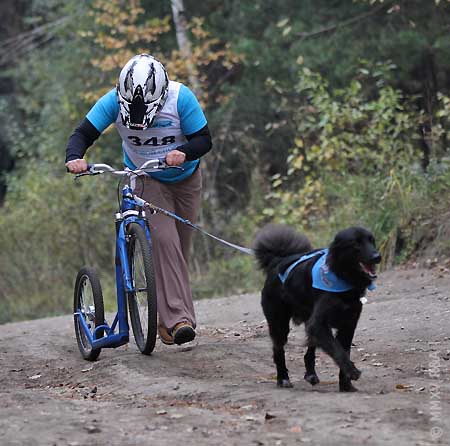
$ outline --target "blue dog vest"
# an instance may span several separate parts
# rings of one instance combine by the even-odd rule
[[[329,268],[326,262],[328,251],[328,249],[324,249],[304,255],[291,264],[285,271],[283,274],[278,274],[280,281],[284,284],[292,270],[301,263],[316,256],[320,255],[319,259],[317,260],[312,269],[312,288],[330,292],[343,292],[351,290],[353,286],[344,280],[336,276]],[[375,284],[372,282],[368,287],[369,291],[375,289]]]

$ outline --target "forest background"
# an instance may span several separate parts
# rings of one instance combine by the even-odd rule
[[[113,215],[117,206],[117,182],[104,177],[84,178],[76,182],[64,169],[65,146],[70,135],[98,97],[114,86],[121,67],[134,53],[149,52],[164,62],[172,79],[186,83],[196,92],[205,110],[215,147],[202,161],[205,183],[200,224],[212,233],[249,247],[256,231],[267,222],[286,222],[308,235],[316,246],[327,245],[336,231],[350,225],[365,225],[374,231],[384,257],[383,269],[407,261],[449,262],[450,250],[450,146],[450,1],[444,0],[187,0],[181,1],[159,0],[1,0],[0,51],[0,322],[71,312],[73,283],[78,269],[86,263],[99,269],[110,309],[114,303]],[[251,258],[196,234],[192,255],[191,270],[195,298],[208,297],[256,290],[262,280]],[[87,161],[121,165],[120,139],[114,130],[106,132],[88,152]]]

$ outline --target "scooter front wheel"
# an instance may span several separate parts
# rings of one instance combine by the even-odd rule
[[[96,330],[96,327],[103,325],[105,320],[104,313],[104,306],[101,286],[100,281],[95,269],[88,267],[83,267],[78,273],[75,284],[74,297],[74,322],[76,338],[80,352],[83,358],[90,361],[96,360],[101,352],[101,348],[93,349],[84,326],[85,325],[89,331],[93,339],[98,339],[104,336],[104,330],[100,329]],[[85,321],[82,325],[81,317]]]

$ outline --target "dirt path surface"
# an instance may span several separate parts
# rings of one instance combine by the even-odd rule
[[[379,278],[377,290],[369,294],[354,341],[353,359],[363,373],[357,384],[359,392],[346,395],[338,392],[336,367],[323,353],[319,353],[317,370],[323,382],[313,388],[303,380],[304,328],[293,327],[287,349],[287,358],[294,389],[276,389],[269,337],[257,294],[196,302],[199,327],[197,340],[191,347],[165,346],[158,342],[154,355],[147,357],[139,354],[133,342],[116,350],[104,349],[98,361],[91,363],[82,360],[77,348],[70,316],[0,325],[0,445],[197,445],[293,445],[307,443],[314,445],[405,445],[450,444],[450,274],[446,271],[412,269],[387,272]]]

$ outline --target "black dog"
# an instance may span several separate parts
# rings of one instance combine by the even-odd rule
[[[359,379],[361,373],[350,359],[350,350],[354,334],[362,308],[361,298],[376,277],[375,267],[381,260],[381,256],[376,249],[373,235],[366,229],[359,227],[348,228],[338,233],[328,250],[313,250],[309,240],[303,235],[284,225],[268,225],[257,234],[254,244],[254,252],[259,265],[267,274],[262,294],[262,307],[268,323],[269,331],[273,344],[273,356],[277,371],[277,386],[282,387],[292,387],[286,366],[284,348],[288,337],[290,320],[297,324],[305,323],[308,340],[308,348],[304,358],[306,370],[304,378],[313,385],[320,382],[315,370],[315,350],[317,346],[327,352],[340,368],[339,379],[339,389],[344,392],[357,391],[350,381]],[[300,263],[295,263],[300,257],[304,257]],[[332,329],[338,329],[334,337]]]

